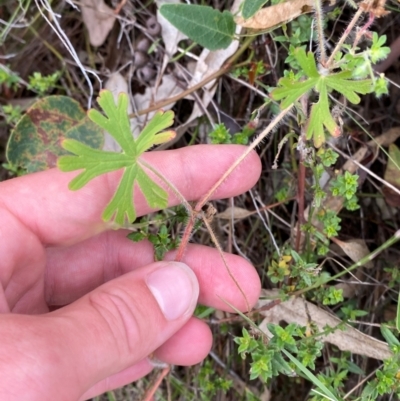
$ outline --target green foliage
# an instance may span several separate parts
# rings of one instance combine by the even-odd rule
[[[358,180],[359,176],[356,174],[352,174],[345,170],[345,173],[340,175],[335,179],[331,181],[331,191],[334,196],[342,196],[347,199],[351,199],[357,191],[358,184]]]
[[[29,77],[29,82],[28,89],[38,93],[40,97],[43,96],[54,88],[56,84],[60,77],[61,73],[58,71],[50,75],[44,76],[39,72],[34,72],[32,76]]]
[[[168,141],[175,135],[173,131],[159,132],[173,125],[173,111],[164,112],[158,111],[144,129],[136,140],[132,137],[127,111],[128,99],[126,94],[120,93],[116,106],[112,93],[103,89],[98,99],[98,103],[104,112],[105,116],[92,108],[88,113],[89,118],[100,127],[108,132],[122,148],[122,153],[117,153],[94,149],[76,140],[70,139],[64,140],[63,147],[74,155],[61,156],[58,161],[59,168],[64,172],[79,170],[84,170],[69,183],[70,190],[78,190],[98,176],[115,170],[124,169],[123,175],[113,197],[106,207],[102,217],[106,222],[114,217],[116,224],[123,225],[126,220],[133,222],[136,217],[136,213],[132,198],[135,182],[138,184],[149,206],[153,208],[165,208],[168,203],[168,193],[151,179],[145,171],[139,159],[142,154],[154,145]]]
[[[328,238],[334,237],[338,235],[338,233],[340,230],[340,224],[341,220],[334,211],[329,210],[325,212],[321,211],[318,215],[318,219],[324,224],[324,228],[323,231],[327,237]]]
[[[383,46],[386,42],[386,35],[382,35],[381,37],[375,32],[373,32],[372,41],[372,43],[368,52],[369,57],[372,63],[374,64],[384,59],[389,55],[390,51],[390,47]]]
[[[340,136],[340,129],[331,115],[328,94],[330,91],[334,90],[346,97],[348,101],[354,104],[359,103],[360,98],[357,94],[363,94],[370,93],[372,89],[372,83],[371,79],[355,81],[351,79],[352,75],[350,71],[344,71],[337,73],[330,73],[324,70],[318,71],[315,59],[312,52],[306,53],[303,48],[296,48],[294,55],[300,67],[302,72],[307,78],[306,80],[300,80],[296,76],[284,77],[279,80],[279,87],[272,92],[272,97],[276,100],[282,100],[281,105],[282,110],[289,107],[312,89],[319,93],[318,101],[312,106],[306,132],[307,139],[313,138],[315,147],[319,148],[325,141],[325,128],[333,136]]]
[[[259,378],[264,381],[267,381],[273,377],[281,373],[290,376],[301,373],[306,372],[311,376],[311,372],[308,371],[308,367],[315,368],[315,360],[321,353],[323,346],[322,342],[318,341],[314,338],[308,336],[308,329],[305,327],[300,327],[293,323],[289,324],[284,328],[278,325],[268,323],[267,328],[273,336],[266,341],[262,338],[256,338],[252,335],[244,328],[242,330],[242,337],[235,338],[235,342],[239,345],[238,353],[244,358],[249,354],[252,359],[250,373],[250,378],[253,379]],[[296,354],[297,358],[291,355]]]
[[[177,206],[169,211],[175,214],[166,217],[162,211],[154,217],[153,221],[149,222],[149,216],[143,217],[136,225],[142,228],[135,232],[129,233],[126,237],[135,242],[139,242],[146,239],[152,243],[154,248],[154,258],[157,262],[163,260],[166,253],[171,250],[178,248],[180,241],[180,236],[172,236],[171,231],[178,224],[186,224],[188,218],[188,214],[186,210],[183,206]],[[150,230],[150,225],[152,222],[157,228],[157,230]]]
[[[214,129],[209,135],[212,144],[238,144],[247,145],[249,141],[249,137],[253,135],[255,130],[252,126],[251,122],[246,125],[242,131],[231,135],[226,127],[223,123],[216,125]]]
[[[14,106],[10,104],[6,104],[8,105],[1,106],[1,109],[2,113],[5,117],[7,124],[14,125],[21,119],[22,115],[22,110],[20,106]]]
[[[19,79],[18,75],[14,73],[7,67],[0,66],[0,85],[3,85],[8,88],[12,90],[16,90],[19,84]]]
[[[215,399],[216,395],[220,390],[224,395],[232,386],[233,382],[229,380],[222,376],[218,375],[210,360],[206,360],[203,364],[199,370],[197,377],[197,385],[200,390],[199,394],[201,400],[206,401]]]
[[[340,155],[332,150],[333,149],[327,148],[329,149],[320,148],[317,153],[317,155],[321,161],[322,165],[326,167],[329,167],[335,164],[339,156]]]
[[[247,19],[253,16],[268,0],[245,0],[242,4],[242,15],[244,19]]]
[[[221,12],[208,6],[204,6],[191,4],[163,4],[160,8],[161,15],[169,21],[173,25],[192,40],[202,46],[211,50],[225,49],[229,46],[233,39],[236,25],[234,21],[233,16],[230,12],[226,11]]]

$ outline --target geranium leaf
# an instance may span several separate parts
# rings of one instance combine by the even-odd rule
[[[137,182],[149,206],[153,208],[166,208],[168,201],[168,193],[151,179],[140,165],[140,155],[154,145],[165,142],[175,136],[175,131],[159,132],[173,125],[173,111],[166,112],[158,111],[136,140],[132,137],[129,118],[127,113],[128,99],[127,94],[120,94],[116,105],[111,91],[102,90],[98,102],[105,114],[93,109],[88,112],[89,119],[105,130],[118,142],[122,149],[122,153],[117,153],[94,149],[75,140],[68,139],[63,142],[63,148],[73,154],[60,157],[57,163],[61,171],[66,171],[84,170],[70,182],[69,187],[72,190],[80,189],[90,181],[100,175],[121,169],[125,170],[113,197],[106,207],[102,216],[103,220],[107,221],[113,218],[117,224],[123,225],[126,220],[133,222],[136,217],[136,213],[133,202],[134,184]]]

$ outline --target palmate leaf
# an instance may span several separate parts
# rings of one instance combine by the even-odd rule
[[[104,211],[102,217],[105,222],[113,218],[117,224],[123,225],[125,221],[133,222],[137,216],[132,199],[135,181],[141,190],[149,206],[153,208],[166,208],[168,201],[168,193],[151,179],[140,164],[139,158],[143,153],[154,145],[162,143],[172,139],[175,135],[174,131],[159,132],[173,125],[173,111],[158,111],[144,129],[136,140],[132,137],[129,118],[127,113],[128,101],[127,95],[123,93],[119,94],[117,106],[110,91],[103,90],[97,100],[105,115],[92,108],[88,113],[89,118],[100,127],[109,132],[122,148],[122,152],[118,153],[94,149],[76,140],[68,139],[63,141],[63,148],[73,154],[60,157],[57,162],[60,170],[65,172],[79,170],[84,170],[69,183],[69,189],[78,190],[90,181],[100,175],[124,168],[124,173],[114,194]]]
[[[276,100],[282,100],[281,105],[282,110],[289,107],[297,101],[308,92],[313,89],[319,93],[318,101],[312,106],[307,129],[307,139],[313,138],[315,147],[320,147],[325,141],[325,128],[332,136],[339,136],[341,131],[332,117],[329,106],[328,93],[333,90],[338,92],[344,96],[348,101],[357,105],[360,101],[358,94],[365,94],[370,93],[373,89],[373,84],[371,79],[361,80],[353,80],[351,71],[344,71],[337,73],[329,74],[325,72],[322,73],[318,71],[315,59],[312,52],[306,53],[303,48],[297,48],[294,55],[301,68],[302,72],[308,77],[304,80],[295,80],[288,77],[281,78],[279,81],[279,87],[273,90],[271,94],[272,98]]]

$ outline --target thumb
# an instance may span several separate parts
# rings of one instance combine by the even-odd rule
[[[138,269],[106,283],[72,304],[42,317],[28,316],[32,328],[34,318],[38,322],[34,330],[28,330],[39,338],[38,342],[28,338],[24,343],[30,344],[28,352],[27,365],[32,360],[37,360],[34,383],[43,383],[39,400],[56,399],[61,394],[68,400],[77,399],[96,383],[124,370],[147,357],[181,328],[191,316],[195,308],[199,291],[197,279],[191,269],[183,263],[173,262],[158,262]],[[41,353],[40,347],[45,348]]]

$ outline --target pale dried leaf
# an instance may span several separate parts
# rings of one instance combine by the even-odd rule
[[[160,14],[159,9],[162,4],[168,4],[181,3],[181,0],[155,0],[158,8],[157,13],[157,19],[161,27],[161,35],[164,43],[165,51],[167,57],[172,57],[176,52],[178,47],[178,43],[182,40],[188,37],[182,33],[176,28]]]
[[[238,40],[233,40],[231,44],[226,49],[222,49],[215,51],[209,51],[208,49],[204,49],[200,55],[193,77],[188,87],[195,85],[203,80],[208,76],[219,70],[228,58],[234,54],[238,48],[239,44]],[[202,106],[200,107],[196,101],[191,115],[185,124],[185,128],[188,127],[191,122],[198,117],[203,115],[209,104],[214,96],[217,87],[215,84],[215,80],[213,80],[203,87]],[[230,11],[234,14],[238,11],[242,0],[236,0],[232,6]],[[235,34],[240,35],[242,28],[237,24]]]
[[[178,86],[175,77],[171,74],[165,74],[162,78],[161,84],[157,87],[146,87],[144,94],[135,94],[133,97],[133,102],[137,110],[145,109],[158,102],[167,99],[176,95],[182,92],[182,88]],[[135,127],[134,134],[136,135],[140,129],[142,125],[152,118],[152,116],[157,112],[153,111],[145,115],[140,116],[134,119],[135,123]],[[163,110],[168,110],[174,106],[174,102],[163,107]]]
[[[354,239],[346,241],[342,241],[335,238],[331,238],[343,251],[353,262],[357,263],[363,258],[371,253],[366,244],[364,240],[360,239]],[[369,269],[370,269],[374,266],[372,261],[369,261],[362,265]]]
[[[258,30],[265,30],[290,21],[295,18],[303,14],[312,12],[314,3],[313,0],[289,0],[289,1],[261,9],[252,17],[246,20],[240,16],[235,19],[235,22],[242,27]]]
[[[261,330],[269,334],[267,327],[267,323],[279,324],[282,320],[288,323],[296,323],[302,326],[307,326],[310,318],[320,331],[323,331],[325,326],[335,327],[341,323],[341,320],[310,302],[298,297],[294,297],[289,300],[276,305],[268,310],[259,312],[265,317],[259,326]],[[348,325],[344,331],[336,330],[333,333],[320,337],[321,341],[330,343],[336,346],[343,351],[349,351],[355,354],[362,355],[379,360],[390,358],[392,354],[387,344],[363,333]],[[277,297],[278,292],[273,290],[264,290],[263,297],[272,299]],[[260,308],[265,305],[271,302],[270,300],[260,300],[256,308]]]
[[[106,39],[114,24],[116,19],[114,12],[114,10],[105,4],[104,0],[82,0],[81,4],[82,19],[88,31],[90,44],[97,47],[102,45]]]
[[[222,212],[217,214],[216,217],[222,219],[231,220],[232,218],[237,219],[242,219],[247,217],[253,214],[253,212],[242,208],[237,207],[231,208],[233,207],[228,207],[227,209]]]

